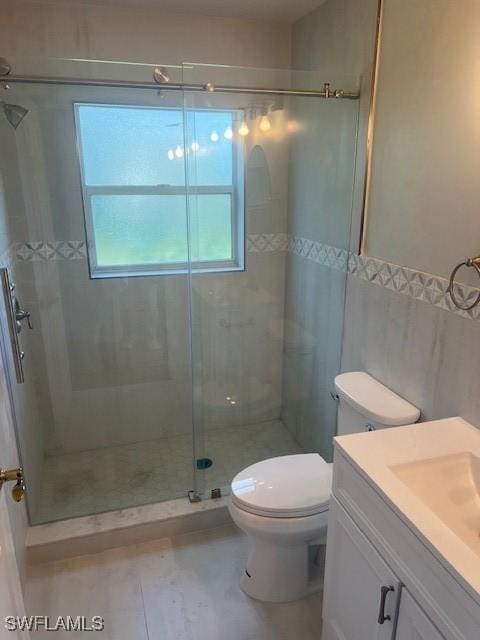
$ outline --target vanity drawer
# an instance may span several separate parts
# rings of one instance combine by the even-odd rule
[[[336,445],[333,484],[333,494],[342,505],[418,603],[439,629],[445,638],[455,640],[477,640],[480,636],[480,607],[468,592],[442,564],[429,545],[428,541],[421,539],[409,526],[406,521],[361,473],[342,452]]]

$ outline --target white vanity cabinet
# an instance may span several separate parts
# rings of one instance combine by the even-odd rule
[[[329,516],[324,591],[322,640],[480,640],[480,600],[466,590],[442,562],[408,524],[407,520],[395,508],[341,450],[337,443],[335,454],[333,488]]]
[[[442,640],[443,637],[415,601],[405,588],[402,588],[400,594],[400,605],[398,611],[398,617],[395,636],[395,640]]]
[[[391,640],[399,591],[401,587],[397,578],[360,530],[333,497],[330,506],[327,546],[328,562],[326,569],[323,616],[323,633],[322,640]],[[382,623],[377,623],[380,614]]]

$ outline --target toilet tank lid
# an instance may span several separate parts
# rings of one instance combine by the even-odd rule
[[[369,420],[389,426],[395,426],[415,423],[420,418],[420,411],[414,406],[389,389],[365,372],[348,372],[338,375],[335,379],[335,388],[340,398]]]

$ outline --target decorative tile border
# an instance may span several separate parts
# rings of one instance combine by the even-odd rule
[[[87,258],[86,245],[85,241],[53,241],[51,242],[33,242],[16,244],[14,249],[15,253],[15,258],[20,261],[47,261],[70,260],[81,260]]]
[[[14,244],[8,251],[12,252],[15,259],[19,261],[47,261],[70,260],[81,260],[87,258],[86,242],[69,240],[70,241],[32,242]],[[284,233],[276,234],[249,234],[246,238],[247,251],[250,253],[260,253],[283,252],[287,250],[287,235]],[[2,255],[0,259],[4,262]]]
[[[348,270],[349,274],[371,283],[453,313],[462,317],[474,320],[480,319],[480,305],[468,311],[458,309],[454,304],[448,292],[449,279],[398,265],[374,258],[363,256],[359,256],[351,252],[304,238],[288,235],[288,251],[294,254],[313,261],[324,266],[341,271]],[[456,291],[459,302],[466,307],[473,302],[480,293],[480,289],[462,284],[456,284]]]
[[[448,292],[449,280],[445,278],[383,261],[375,258],[360,256],[351,253],[349,259],[348,270],[351,275],[385,288],[421,301],[442,309],[473,320],[480,319],[480,305],[469,311],[460,310],[454,304]],[[460,303],[465,306],[473,302],[480,292],[480,289],[462,284],[458,284],[455,289]]]
[[[283,233],[248,234],[246,238],[247,253],[261,253],[288,252],[329,268],[341,271],[347,271],[353,276],[417,300],[456,314],[462,317],[475,320],[480,319],[480,305],[469,311],[460,310],[454,305],[448,292],[448,279],[391,263],[375,258],[357,255],[348,251],[305,238]],[[18,243],[7,248],[0,257],[0,263],[7,266],[16,261],[39,261],[84,260],[87,256],[86,241],[62,241]],[[470,304],[480,294],[480,289],[462,284],[458,284],[456,290],[459,301],[464,305]]]
[[[338,248],[305,238],[288,235],[288,251],[294,254],[312,261],[326,267],[341,271],[347,271],[349,253],[347,250]]]
[[[278,233],[274,234],[248,234],[246,237],[246,245],[248,253],[260,253],[283,252],[287,250],[288,239],[287,238],[287,234],[283,233]]]
[[[326,267],[341,271],[347,271],[349,253],[346,249],[341,249],[312,240],[305,238],[282,233],[276,234],[253,234],[247,235],[247,251],[250,253],[261,253],[282,252],[286,251]]]

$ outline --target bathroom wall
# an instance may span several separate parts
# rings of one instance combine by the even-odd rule
[[[480,312],[462,313],[455,310],[446,292],[448,275],[457,263],[480,252],[480,228],[478,210],[480,190],[480,5],[474,0],[453,3],[448,0],[385,0],[374,136],[372,175],[364,258],[352,260],[348,284],[343,361],[343,370],[365,369],[422,409],[422,419],[440,418],[459,414],[480,427],[480,396],[478,386],[480,354]],[[460,275],[461,280],[479,286],[478,279],[465,268]],[[473,297],[478,291],[466,291]]]
[[[16,73],[32,71],[39,72],[47,57],[76,58],[169,64],[180,64],[184,61],[268,68],[288,68],[290,61],[290,25],[285,23],[168,12],[161,8],[119,7],[112,3],[101,6],[81,2],[65,3],[48,0],[2,0],[2,18],[0,25],[1,56],[9,59]]]
[[[25,198],[23,232],[17,239],[16,261],[34,318],[39,320],[34,338],[42,359],[27,349],[26,369],[32,361],[44,377],[37,397],[45,408],[40,451],[53,455],[191,432],[191,387],[188,321],[188,293],[186,277],[138,278],[90,281],[83,240],[83,216],[70,108],[64,106],[72,96],[64,89],[12,87],[8,99],[29,106],[30,112],[13,138],[20,163],[18,185]],[[248,257],[246,273],[194,277],[193,308],[197,397],[205,398],[197,415],[206,428],[237,426],[280,416],[282,332],[279,320],[272,339],[269,323],[283,314],[286,217],[286,146],[275,141],[274,130],[269,140],[256,140],[263,148],[270,179],[268,204],[247,206]],[[169,14],[159,11],[81,5],[67,7],[45,2],[7,2],[0,32],[2,54],[10,60],[16,72],[42,73],[52,68],[45,63],[48,56],[155,62],[178,64],[185,60],[264,67],[288,67],[290,60],[290,26],[284,24]],[[84,90],[81,99],[109,100],[112,96]],[[18,407],[22,412],[27,401],[18,390]],[[234,407],[225,400],[227,395],[239,397]],[[109,67],[100,71],[104,77],[119,70]],[[225,349],[214,348],[215,339],[224,340]],[[65,242],[79,243],[73,251]]]
[[[317,9],[294,24],[292,31],[292,68],[312,70],[320,82],[329,82],[332,88],[360,89],[360,99],[358,103],[358,124],[357,147],[355,155],[355,182],[353,190],[351,244],[352,250],[358,250],[363,204],[368,119],[372,89],[372,81],[379,0],[364,0],[360,3],[353,0],[326,0]],[[329,124],[324,113],[317,113],[327,130]],[[342,134],[342,128],[337,128],[338,137]],[[331,122],[335,126],[341,123]],[[334,144],[338,145],[338,138]]]
[[[361,89],[361,100],[328,102],[311,100],[295,101],[293,117],[301,127],[290,146],[288,231],[289,241],[286,282],[285,323],[285,341],[283,371],[283,405],[282,416],[286,425],[306,450],[318,451],[328,458],[331,454],[331,441],[336,425],[336,406],[330,395],[333,378],[339,371],[347,258],[350,240],[350,224],[353,216],[352,237],[358,238],[360,220],[365,150],[366,124],[370,99],[372,69],[376,28],[377,0],[359,3],[352,0],[329,0],[294,25],[292,35],[292,67],[315,70],[317,81],[331,82],[332,87],[350,90]]]

